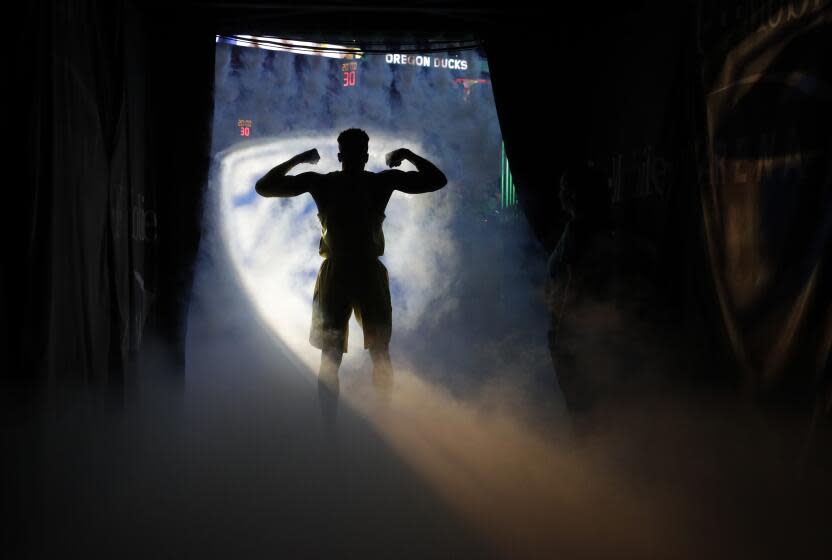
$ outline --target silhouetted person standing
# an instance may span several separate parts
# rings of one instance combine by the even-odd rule
[[[569,217],[558,244],[549,259],[547,288],[551,315],[548,340],[556,375],[566,404],[575,422],[584,423],[587,414],[609,391],[616,378],[614,339],[609,330],[615,315],[612,311],[614,267],[616,259],[611,224],[609,197],[604,179],[596,170],[584,164],[578,164],[565,171],[561,177],[559,197],[563,209]]]
[[[649,288],[646,271],[649,261],[631,236],[612,227],[610,196],[606,179],[597,169],[586,164],[578,164],[569,168],[561,177],[559,197],[563,208],[569,217],[559,242],[549,258],[547,292],[550,309],[549,346],[558,382],[577,431],[583,433],[594,428],[600,411],[609,412],[611,408],[598,405],[618,405],[625,394],[640,391],[638,381],[647,365],[641,352],[649,341],[643,317]]]
[[[394,190],[412,194],[434,192],[447,184],[446,176],[432,163],[405,148],[396,149],[385,156],[388,167],[397,167],[405,160],[410,161],[418,170],[408,172],[391,169],[376,173],[364,170],[368,157],[369,136],[362,129],[349,129],[340,133],[337,139],[342,170],[326,174],[307,172],[292,176],[286,174],[299,163],[316,164],[321,159],[316,149],[308,150],[273,168],[256,183],[256,193],[268,197],[288,197],[310,192],[316,203],[322,228],[319,253],[324,259],[319,271],[314,292],[310,344],[322,350],[319,379],[322,401],[334,401],[338,393],[338,372],[343,354],[347,350],[349,318],[353,310],[364,334],[364,347],[370,351],[373,363],[373,383],[388,392],[392,385],[392,368],[389,355],[392,321],[392,312],[387,269],[378,258],[384,253],[384,238],[382,228],[385,208]]]

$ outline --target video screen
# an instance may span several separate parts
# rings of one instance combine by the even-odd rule
[[[429,376],[473,384],[522,359],[546,369],[544,307],[539,299],[546,258],[530,231],[520,209],[502,141],[486,57],[480,48],[423,53],[363,52],[354,47],[263,37],[217,37],[215,97],[212,146],[213,164],[206,210],[209,237],[267,326],[297,362],[315,370],[321,353],[309,343],[313,290],[322,259],[318,254],[321,227],[315,202],[309,193],[287,198],[263,198],[254,191],[256,181],[275,166],[309,149],[318,149],[320,162],[296,166],[289,174],[339,171],[337,135],[345,128],[362,128],[370,137],[368,171],[386,170],[385,154],[403,146],[437,165],[449,180],[441,191],[411,195],[395,191],[386,209],[383,225],[386,244],[382,262],[388,268],[393,310],[393,332],[390,348],[393,360]],[[362,331],[352,316],[344,368],[362,352]],[[416,170],[408,161],[398,169]]]

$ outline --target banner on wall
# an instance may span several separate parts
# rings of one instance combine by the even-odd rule
[[[707,3],[703,7],[700,35],[702,49],[709,177],[701,192],[712,273],[721,311],[734,353],[745,371],[748,388],[763,393],[771,391],[812,394],[828,375],[832,321],[830,289],[830,237],[832,233],[832,137],[828,123],[832,122],[832,76],[827,58],[832,50],[832,14],[827,0]]]

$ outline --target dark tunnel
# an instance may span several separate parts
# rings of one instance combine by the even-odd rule
[[[106,558],[392,557],[447,558],[828,558],[832,552],[828,518],[832,489],[832,12],[829,0],[643,0],[615,5],[445,2],[184,2],[150,6],[130,0],[34,1],[11,5],[9,108],[12,113],[2,276],[2,397],[3,549],[7,558],[99,557]]]

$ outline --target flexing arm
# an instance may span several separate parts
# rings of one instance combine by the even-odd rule
[[[320,175],[316,173],[309,172],[293,176],[285,175],[295,166],[302,163],[317,164],[320,158],[316,149],[312,149],[297,155],[275,167],[256,182],[255,191],[260,195],[266,197],[286,197],[295,196],[307,192],[317,181]]]
[[[398,170],[393,170],[382,172],[390,178],[393,188],[409,194],[417,194],[437,191],[447,184],[447,179],[443,172],[437,168],[434,164],[405,148],[401,148],[387,154],[386,161],[389,167],[397,167],[405,160],[409,161],[417,168],[417,172],[405,172]]]

